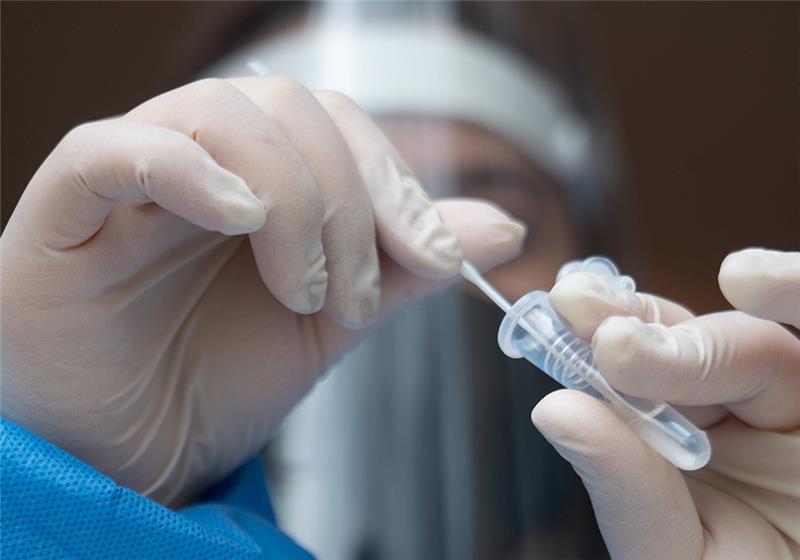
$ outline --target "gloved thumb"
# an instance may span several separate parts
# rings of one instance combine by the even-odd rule
[[[613,558],[688,558],[700,558],[704,549],[704,533],[689,491],[680,472],[644,443],[616,416],[598,400],[578,391],[558,390],[541,400],[530,415],[535,426],[573,467],[581,478],[590,496],[601,533]]]

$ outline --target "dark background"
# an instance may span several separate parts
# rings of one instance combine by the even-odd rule
[[[753,245],[796,250],[800,247],[800,74],[799,53],[800,3],[699,3],[496,4],[492,6],[472,4],[465,11],[490,10],[489,21],[508,26],[510,35],[571,87],[580,106],[590,109],[600,102],[613,118],[625,164],[620,177],[630,201],[619,209],[616,223],[625,241],[611,251],[643,288],[682,300],[699,312],[726,306],[716,287],[716,271],[726,252]],[[150,97],[187,81],[219,53],[233,45],[245,30],[295,8],[279,3],[2,3],[2,219],[4,225],[33,172],[67,130],[81,122],[123,112]]]

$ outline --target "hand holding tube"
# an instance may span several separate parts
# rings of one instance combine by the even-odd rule
[[[695,470],[701,468],[708,462],[711,451],[706,434],[666,403],[625,395],[610,386],[593,364],[591,347],[565,327],[549,303],[549,294],[542,291],[529,292],[513,306],[466,260],[461,267],[461,274],[480,289],[507,314],[498,331],[498,343],[503,352],[513,358],[524,357],[534,365],[567,388],[581,391],[606,403],[642,439],[678,468],[685,470]],[[610,286],[617,290],[631,292],[635,291],[635,282],[629,277],[620,275],[615,265],[604,257],[590,257],[583,261],[575,261],[565,264],[557,275],[560,279],[577,272],[587,272],[604,277]]]
[[[433,203],[377,125],[343,94],[310,91],[290,78],[273,77],[198,81],[149,100],[122,117],[82,125],[66,135],[31,180],[2,235],[2,416],[41,436],[129,488],[170,506],[185,500],[259,451],[284,417],[330,363],[365,335],[355,328],[370,326],[406,303],[452,282],[464,254],[487,268],[517,254],[526,228],[488,203],[459,199]]]
[[[695,317],[682,306],[656,296],[617,289],[606,276],[582,272],[562,277],[550,293],[549,302],[575,333],[590,343],[595,365],[614,389],[636,397],[664,399],[681,407],[681,411],[707,432],[715,450],[709,464],[701,470],[681,473],[657,455],[616,414],[598,400],[576,391],[557,391],[544,398],[531,413],[535,425],[582,478],[592,500],[601,531],[613,558],[788,558],[800,556],[800,531],[797,523],[800,420],[800,342],[786,328],[763,318],[800,324],[800,253],[748,250],[728,256],[720,270],[720,288],[732,304],[748,312],[731,311]]]
[[[549,293],[536,291],[526,295],[511,308],[500,327],[498,338],[501,349],[512,358],[524,357],[565,387],[586,393],[606,403],[641,438],[675,466],[683,470],[695,470],[703,467],[709,460],[711,451],[707,436],[668,404],[625,395],[610,386],[593,364],[590,344],[577,337],[563,325],[548,302]]]

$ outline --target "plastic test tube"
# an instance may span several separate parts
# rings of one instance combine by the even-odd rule
[[[505,354],[513,358],[523,357],[567,388],[582,391],[606,403],[643,440],[679,469],[694,470],[702,468],[710,459],[711,449],[706,434],[668,404],[635,397],[622,393],[611,387],[593,364],[590,344],[576,336],[564,326],[548,302],[549,293],[542,291],[529,292],[512,307],[478,272],[469,262],[463,262],[462,275],[477,286],[506,313],[498,332],[498,343]],[[630,277],[620,275],[614,263],[602,257],[591,257],[583,261],[574,261],[563,266],[559,273],[558,278],[574,272],[583,271],[602,275],[618,289],[635,291],[635,284]]]

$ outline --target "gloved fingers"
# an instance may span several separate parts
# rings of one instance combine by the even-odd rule
[[[696,426],[705,430],[716,426],[731,415],[730,411],[723,405],[689,406],[676,405],[673,407]]]
[[[561,279],[551,290],[549,300],[554,309],[567,321],[574,333],[586,340],[590,340],[602,322],[610,316],[629,316],[636,317],[645,322],[672,325],[693,317],[692,313],[684,307],[676,303],[660,297],[643,293],[633,293],[611,286],[603,276],[585,272],[576,272]]]
[[[168,211],[204,229],[234,235],[256,231],[264,225],[265,208],[242,179],[218,165],[202,148],[185,136],[164,128],[114,119],[84,124],[69,132],[37,172],[23,196],[12,219],[33,222],[24,226],[25,236],[29,241],[56,249],[67,249],[82,244],[98,232],[116,204],[124,200],[154,202]]]
[[[616,559],[665,558],[701,558],[704,547],[704,532],[690,494],[680,472],[642,441],[610,410],[598,400],[578,391],[558,390],[541,400],[532,412],[532,422],[563,457],[570,462],[582,480],[590,496],[599,527],[612,557]]]
[[[327,113],[312,94],[297,81],[281,77],[257,77],[228,80],[252,100],[281,131],[301,156],[319,188],[324,208],[322,235],[328,278],[324,309],[335,321],[349,328],[362,327],[376,318],[379,302],[379,270],[374,221],[370,199],[352,156],[340,132]]]
[[[720,487],[720,479],[712,473],[706,475],[705,471],[697,471],[686,477],[686,482],[693,497],[706,534],[704,558],[797,558],[797,547],[779,531],[780,526],[773,526],[771,519],[763,517],[753,509],[750,504],[741,500],[734,494],[728,493],[725,488]],[[796,520],[796,502],[794,508],[786,514],[785,520]],[[705,482],[713,476],[713,481]]]
[[[691,475],[703,479],[710,476],[718,489],[734,496],[787,535],[800,542],[800,526],[797,522],[797,501],[800,496],[800,487],[798,483],[798,470],[800,466],[800,435],[797,431],[775,432],[756,429],[730,415],[727,420],[714,427],[711,433],[713,441],[713,452],[709,466],[712,472],[705,475],[701,470]]]
[[[475,199],[454,198],[439,200],[434,203],[446,226],[457,235],[465,257],[483,271],[513,259],[521,252],[527,228],[520,222],[510,217],[493,204]],[[383,252],[381,256],[381,302],[378,321],[385,320],[405,305],[419,298],[433,293],[457,282],[460,277],[441,279],[427,279],[417,275],[394,261]],[[324,324],[315,331],[321,334],[325,357],[324,362],[329,362],[352,344],[354,333],[338,329],[323,328]]]
[[[375,217],[379,246],[398,264],[420,276],[428,278],[451,278],[458,273],[462,257],[457,236],[445,226],[433,203],[402,159],[374,122],[351,100],[344,95],[333,92],[316,92],[316,96],[341,131],[359,168],[370,196]]]
[[[457,235],[464,257],[481,270],[487,270],[512,259],[519,255],[527,230],[524,224],[514,219],[493,204],[477,199],[454,198],[437,200],[434,204],[435,210],[441,217],[447,228]],[[387,262],[384,271],[384,300],[381,309],[382,316],[392,312],[405,303],[459,281],[461,276],[446,279],[432,280],[417,276],[401,266]]]
[[[198,409],[212,410],[226,404],[228,422],[214,424],[213,431],[225,431],[222,440],[237,440],[236,452],[222,459],[231,468],[263,446],[269,434],[291,408],[311,387],[323,370],[365,335],[364,331],[345,329],[324,312],[286,322],[286,328],[304,342],[296,353],[295,370],[276,375],[275,368],[264,367],[276,352],[274,337],[262,336],[273,332],[275,319],[287,315],[279,305],[248,272],[254,266],[245,246],[238,249],[206,294],[207,306],[194,328],[204,341],[203,334],[215,337],[215,343],[222,351],[211,353],[205,358],[207,370],[214,372],[229,367],[230,356],[237,356],[237,374],[233,390],[230,376],[212,375],[203,381],[203,386],[196,396]],[[450,228],[459,235],[467,255],[480,267],[487,268],[516,256],[521,251],[525,228],[488,203],[468,200],[455,200],[436,203]],[[382,254],[381,317],[385,318],[402,305],[453,283],[455,279],[429,280],[419,277]],[[250,305],[266,313],[251,313],[249,307],[227,305],[227,295],[236,289]],[[233,325],[219,333],[219,324]],[[236,407],[230,408],[230,399],[236,399]]]
[[[243,179],[268,210],[265,226],[249,236],[260,276],[272,294],[284,305],[295,312],[310,313],[318,311],[324,303],[327,278],[322,240],[323,203],[313,177],[300,156],[283,134],[249,98],[224,80],[201,80],[153,98],[131,111],[123,118],[129,121],[150,123],[180,132],[197,142],[221,165]]]
[[[800,424],[800,409],[797,404],[800,393],[800,344],[786,329],[775,323],[752,317],[740,312],[732,311],[697,317],[670,327],[644,323],[633,317],[610,317],[596,330],[592,342],[594,362],[612,386],[631,395],[687,405],[723,404],[739,418],[755,427],[770,429],[790,429]]]
[[[585,340],[591,340],[598,327],[609,317],[634,317],[646,323],[658,323],[670,326],[694,317],[689,310],[677,303],[654,295],[643,293],[632,293],[610,284],[606,278],[600,275],[584,272],[575,272],[564,277],[551,290],[549,300],[554,309],[565,319],[572,331]],[[714,425],[730,413],[723,406],[702,406],[679,407],[681,413],[696,425],[702,427]]]
[[[721,291],[734,307],[751,315],[800,327],[800,252],[785,252],[752,248],[733,253],[727,256],[721,265],[718,279]]]

